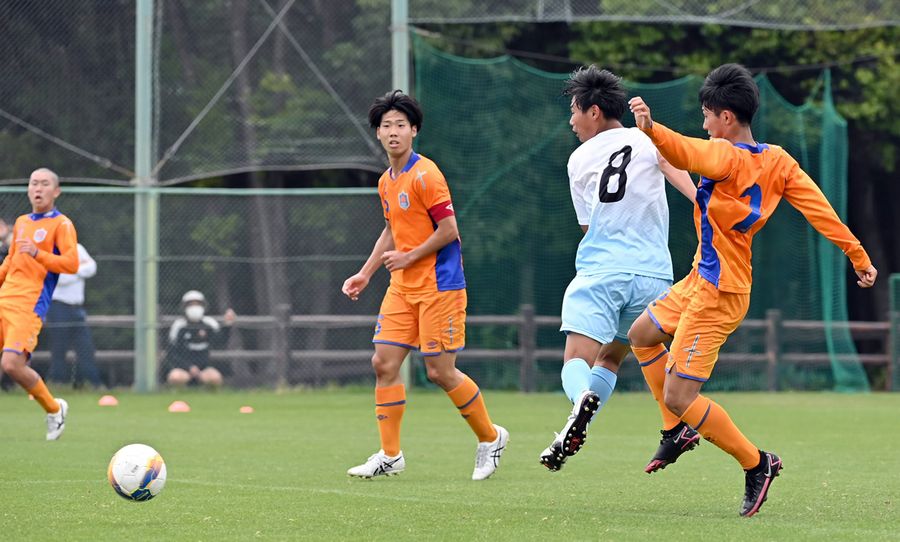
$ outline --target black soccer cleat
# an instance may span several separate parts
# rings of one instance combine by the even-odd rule
[[[588,426],[596,412],[600,407],[599,395],[590,390],[585,390],[575,403],[566,424],[554,440],[542,453],[540,457],[540,462],[551,471],[556,471],[560,470],[568,457],[576,454],[582,447],[587,437]]]
[[[567,458],[562,449],[562,443],[555,439],[542,453],[540,457],[540,463],[552,472],[559,471],[566,462]]]
[[[772,482],[779,474],[783,467],[781,460],[776,454],[760,451],[760,464],[756,467],[745,472],[745,492],[740,512],[742,517],[750,517],[756,514],[767,498],[767,494]]]
[[[670,464],[675,463],[680,455],[695,448],[699,444],[701,437],[697,431],[684,422],[680,422],[677,426],[670,430],[662,430],[660,444],[654,456],[645,468],[645,473],[652,473],[658,470],[663,469]]]

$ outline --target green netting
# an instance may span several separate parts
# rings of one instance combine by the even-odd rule
[[[534,304],[537,314],[558,316],[565,287],[574,274],[574,255],[580,235],[568,191],[565,163],[578,142],[568,124],[568,101],[561,96],[562,83],[568,75],[541,71],[510,57],[474,60],[443,53],[416,35],[413,42],[417,95],[425,111],[425,123],[418,139],[418,150],[433,157],[444,171],[453,190],[465,252],[471,314],[517,313],[523,304]],[[763,319],[768,309],[780,309],[783,320],[825,320],[824,330],[783,333],[783,354],[828,352],[830,364],[780,363],[778,378],[781,387],[812,389],[868,390],[868,382],[848,331],[828,325],[847,319],[846,300],[847,262],[841,251],[814,231],[798,211],[786,204],[775,214],[754,242],[754,286],[748,319]],[[827,72],[820,87],[825,89],[822,107],[807,103],[799,107],[788,104],[763,75],[757,79],[761,92],[761,107],[752,127],[757,140],[782,145],[817,182],[842,217],[846,210],[847,125],[832,106]],[[655,119],[685,134],[705,138],[697,94],[703,78],[688,77],[662,84],[626,83],[631,95],[641,94],[653,109]],[[671,215],[670,244],[677,280],[689,271],[696,244],[690,204],[669,187]],[[765,389],[765,363],[720,363],[710,385],[725,389]],[[761,334],[746,329],[731,338],[722,353],[762,354],[765,350]],[[546,360],[537,367],[551,389],[558,386],[558,360]],[[544,328],[538,337],[538,348],[559,347],[564,338],[552,328]],[[502,332],[472,336],[482,346],[511,340]],[[625,371],[623,387],[642,385],[638,371]],[[633,125],[630,115],[623,122]]]

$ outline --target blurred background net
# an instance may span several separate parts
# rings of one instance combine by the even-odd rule
[[[890,1],[874,1],[862,2],[843,0],[826,2],[815,0],[794,0],[782,2],[683,0],[505,0],[452,2],[429,0],[410,0],[410,20],[416,23],[478,23],[504,21],[527,21],[532,22],[601,20],[658,23],[711,23],[735,26],[790,29],[851,29],[900,23],[896,4]]]
[[[384,155],[367,126],[366,113],[373,97],[390,89],[390,1],[325,2],[318,0],[155,0],[153,46],[153,177],[162,186],[246,171],[355,169],[382,172]],[[340,296],[339,285],[367,256],[382,224],[374,191],[199,191],[151,188],[160,196],[159,320],[160,369],[165,370],[166,334],[186,289],[204,291],[214,315],[232,306],[240,317],[226,350],[213,355],[224,366],[228,385],[257,386],[371,382],[369,339],[387,274],[379,272],[365,298],[353,305]],[[129,384],[133,378],[134,248],[134,143],[135,1],[16,0],[0,3],[0,53],[7,75],[0,80],[0,184],[21,183],[36,165],[45,164],[60,172],[67,184],[59,208],[74,219],[82,241],[98,262],[98,276],[87,283],[87,303],[101,364],[110,385]],[[461,219],[472,315],[520,315],[523,306],[533,306],[538,317],[558,317],[562,293],[571,277],[578,235],[565,181],[565,162],[576,142],[567,125],[567,103],[558,95],[565,74],[546,73],[509,58],[474,60],[445,55],[418,38],[414,42],[416,93],[427,113],[418,149],[434,157],[449,178]],[[818,29],[898,24],[890,2],[806,2],[762,3],[551,0],[454,1],[410,0],[411,23],[596,20],[671,21]],[[755,261],[755,287],[750,318],[762,318],[769,309],[781,309],[783,319],[845,320],[846,261],[786,204],[757,239]],[[763,108],[753,129],[757,138],[783,144],[817,180],[840,212],[846,201],[846,128],[831,106],[827,79],[820,86],[824,107],[788,105],[763,77]],[[826,327],[826,331],[799,331],[783,339],[786,352],[829,352],[830,364],[779,364],[781,387],[865,389],[867,385],[847,332]],[[479,349],[520,349],[524,338],[517,324],[483,322],[469,327],[470,350],[459,362],[487,387],[520,388],[523,375],[516,358],[478,356]],[[661,121],[702,137],[696,98],[699,79],[689,78],[652,86],[628,85],[652,102]],[[717,386],[728,389],[763,389],[764,329],[748,326],[734,335],[726,353],[751,360],[717,367]],[[535,334],[537,389],[558,388],[558,351],[564,338],[546,321]],[[687,203],[672,193],[671,245],[679,277],[686,273],[696,244]],[[28,208],[22,187],[3,190],[0,217],[10,222]],[[623,370],[622,387],[642,388],[639,371],[629,363]],[[73,181],[121,185],[117,188],[72,188]]]

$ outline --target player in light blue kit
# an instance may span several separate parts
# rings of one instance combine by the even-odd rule
[[[665,191],[665,179],[692,201],[697,191],[688,173],[675,168],[660,156],[650,139],[637,128],[625,128],[620,121],[626,110],[626,93],[618,76],[592,65],[575,71],[565,84],[564,95],[571,96],[571,125],[582,144],[569,156],[568,171],[571,194],[578,221],[585,234],[578,247],[576,259],[577,274],[568,287],[563,301],[561,331],[566,332],[565,361],[561,372],[563,388],[574,407],[563,429],[541,454],[540,462],[551,471],[558,471],[569,457],[578,452],[587,436],[588,424],[601,406],[607,402],[615,387],[618,368],[629,351],[627,333],[632,323],[650,303],[671,286],[673,277],[671,259],[668,249],[668,210]]]

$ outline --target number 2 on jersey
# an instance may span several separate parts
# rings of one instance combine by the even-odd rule
[[[598,185],[599,199],[600,202],[608,203],[620,201],[624,197],[627,180],[626,168],[631,161],[632,146],[626,145],[621,149],[613,153],[610,157],[608,166],[604,170]],[[610,179],[614,175],[618,175],[618,187],[616,192],[609,192],[608,187]],[[621,162],[618,166],[614,166],[613,163],[619,155],[623,155]]]
[[[751,228],[753,224],[761,218],[761,210],[762,194],[761,187],[755,183],[741,194],[741,198],[750,197],[750,214],[731,228],[744,234]]]

